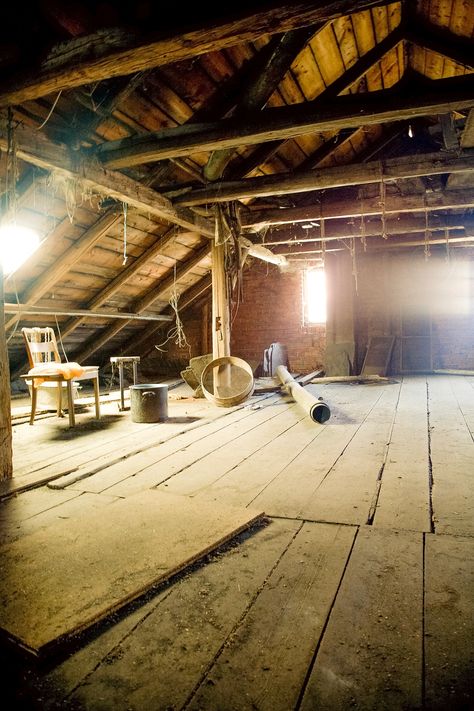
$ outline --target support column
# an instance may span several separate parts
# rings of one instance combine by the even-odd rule
[[[325,360],[325,371],[327,375],[348,375],[352,374],[355,358],[354,305],[354,291],[351,256],[343,252],[334,254],[327,254],[325,262],[327,293],[326,353]]]
[[[0,464],[0,479],[8,479],[13,477],[12,451],[11,405],[10,381],[8,355],[5,330],[4,309],[4,285],[3,270],[0,264]]]
[[[230,355],[230,317],[226,278],[224,264],[224,255],[225,247],[224,243],[216,245],[213,241],[211,250],[212,258],[212,337],[213,359]]]

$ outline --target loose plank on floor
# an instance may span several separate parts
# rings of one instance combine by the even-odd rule
[[[210,562],[179,581],[156,605],[152,602],[147,605],[147,613],[132,631],[127,629],[115,647],[105,646],[99,640],[93,643],[93,652],[100,643],[103,661],[90,669],[84,663],[82,667],[83,681],[78,684],[77,669],[73,658],[54,674],[54,679],[71,689],[71,682],[79,685],[71,698],[71,702],[79,702],[81,708],[95,708],[100,697],[103,709],[121,709],[126,698],[126,708],[141,709],[181,709],[199,684],[213,661],[253,604],[302,524],[294,521],[273,521],[266,527],[258,530],[245,540],[241,535],[239,545],[211,558]],[[118,627],[127,623],[125,619]]]
[[[362,527],[359,532],[333,609],[300,706],[304,711],[346,709],[354,708],[373,711],[421,708],[422,694],[422,606],[423,584],[423,534]]]
[[[251,524],[261,516],[260,512],[219,507],[156,491],[149,491],[112,503],[107,509],[107,516],[94,511],[72,520],[65,520],[0,547],[0,595],[3,601],[0,611],[0,627],[7,638],[36,654],[46,651],[47,647],[87,628],[215,548]],[[122,530],[125,538],[120,540]]]

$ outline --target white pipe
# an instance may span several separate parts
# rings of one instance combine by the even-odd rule
[[[330,410],[328,405],[324,402],[316,398],[299,384],[294,379],[285,367],[281,365],[276,368],[276,374],[282,383],[284,390],[290,394],[293,398],[310,416],[312,420],[319,423],[323,423],[329,419],[330,415]]]

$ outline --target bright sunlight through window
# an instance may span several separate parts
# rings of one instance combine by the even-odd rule
[[[13,274],[38,247],[40,242],[38,234],[31,229],[13,224],[9,224],[0,228],[0,259],[3,266],[3,270],[5,275]]]
[[[314,269],[305,271],[304,278],[304,302],[305,324],[320,324],[326,322],[326,291],[325,274],[322,269]]]

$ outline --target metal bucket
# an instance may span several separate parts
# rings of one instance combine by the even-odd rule
[[[131,418],[133,422],[144,423],[151,423],[166,420],[168,416],[168,386],[165,384],[141,384],[130,386],[131,414]]]

